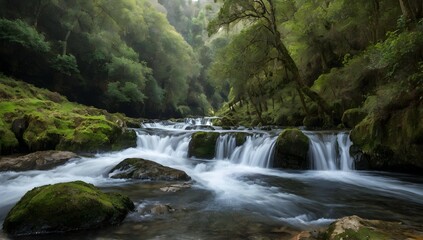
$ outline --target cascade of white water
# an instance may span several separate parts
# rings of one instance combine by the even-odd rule
[[[330,134],[314,133],[306,132],[306,135],[309,137],[310,141],[309,159],[311,163],[311,168],[315,170],[343,170],[345,171],[354,169],[353,163],[353,159],[349,153],[349,149],[352,144],[349,138],[349,134],[343,132],[335,134],[335,133]]]
[[[270,168],[271,166],[273,156],[274,148],[277,137],[272,137],[265,135],[261,135],[255,134],[257,135],[247,136],[246,140],[244,144],[240,146],[235,148],[229,159],[231,163],[236,163],[251,166],[255,166],[259,167]]]
[[[193,125],[197,126],[198,125],[205,125],[212,126],[212,119],[214,118],[209,117],[206,117],[202,118],[186,118],[185,120],[185,124]]]
[[[137,144],[138,148],[142,148],[143,150],[155,152],[167,155],[172,156],[183,158],[187,157],[189,141],[191,140],[190,134],[172,135],[161,136],[159,135],[152,135],[140,132],[137,132],[138,138]]]
[[[217,159],[228,159],[234,151],[236,147],[236,140],[235,135],[231,134],[221,134],[217,140],[216,142],[215,157]]]

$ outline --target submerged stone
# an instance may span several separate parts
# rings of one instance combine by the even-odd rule
[[[56,232],[62,232],[97,228],[105,226],[118,224],[124,219],[128,212],[134,210],[134,205],[130,199],[123,195],[115,193],[104,193],[93,185],[80,181],[61,183],[37,187],[26,193],[7,215],[3,225],[3,230],[7,233],[13,235],[29,235]]]
[[[191,140],[189,144],[189,148],[188,153],[189,157],[194,157],[204,159],[212,159],[215,157],[215,153],[216,141],[218,138],[220,134],[215,132],[197,132],[192,135],[192,136]]]
[[[121,162],[109,172],[109,176],[112,178],[141,179],[143,180],[162,181],[187,181],[191,179],[184,171],[179,170],[164,166],[155,162],[139,158],[129,158]]]
[[[138,211],[141,215],[163,215],[171,213],[175,211],[176,210],[169,205],[167,204],[154,204],[152,205],[148,205],[142,208]]]
[[[292,169],[307,169],[307,156],[309,148],[309,140],[307,136],[298,129],[284,129],[278,137],[276,141],[274,160],[273,167],[279,168]]]

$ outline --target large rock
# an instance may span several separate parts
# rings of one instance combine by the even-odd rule
[[[71,159],[78,158],[78,156],[74,153],[66,151],[55,151],[41,151],[22,156],[16,157],[6,157],[0,158],[0,171],[17,171],[40,170],[48,170],[65,163]]]
[[[309,147],[309,140],[307,136],[298,129],[284,129],[278,137],[276,141],[274,160],[273,167],[279,168],[292,169],[307,169],[308,164],[307,162],[307,158]]]
[[[397,110],[387,115],[379,114],[381,115],[372,114],[363,119],[351,132],[351,139],[355,146],[361,148],[362,156],[368,164],[369,169],[374,170],[397,171],[406,172],[423,173],[423,103],[411,105],[401,110]]]
[[[352,108],[354,109],[349,109],[344,112],[342,118],[342,122],[346,128],[353,128],[359,123],[366,117],[367,113],[359,108]]]
[[[8,214],[3,225],[3,230],[7,233],[13,235],[26,235],[55,232],[62,232],[86,229],[89,229],[118,224],[124,219],[128,212],[134,210],[134,205],[128,197],[115,193],[104,193],[92,185],[79,181],[74,182],[62,183],[38,187],[26,193],[22,198],[12,209]]]
[[[183,171],[163,166],[159,164],[152,161],[146,160],[139,158],[129,158],[121,162],[110,171],[109,174],[111,178],[125,178],[149,180],[158,181],[186,181],[192,179]]]
[[[317,239],[324,240],[362,240],[375,239],[379,240],[398,239],[421,239],[423,235],[421,232],[419,233],[415,230],[400,223],[394,222],[389,222],[377,220],[371,220],[363,219],[357,216],[349,216],[336,220],[338,221],[333,222],[325,232],[321,233]],[[409,238],[413,236],[417,238]],[[311,239],[316,239],[314,238],[308,238]]]
[[[194,157],[204,159],[212,159],[215,157],[215,153],[216,141],[219,137],[219,133],[215,132],[197,132],[192,135],[192,136],[191,140],[189,144],[189,149],[188,153],[189,157]]]

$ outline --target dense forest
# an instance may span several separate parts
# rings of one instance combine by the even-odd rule
[[[205,69],[211,60],[207,56],[213,51],[205,46],[206,26],[213,8],[205,8],[204,4],[181,1],[168,1],[162,4],[169,9],[169,20],[177,27],[186,29],[182,36],[166,19],[167,9],[155,1],[60,1],[6,1],[0,1],[0,10],[1,71],[5,74],[63,94],[71,100],[117,112],[122,112],[135,117],[163,118],[191,115],[207,115],[213,105],[217,108],[222,102],[224,97],[214,91],[205,75]]]

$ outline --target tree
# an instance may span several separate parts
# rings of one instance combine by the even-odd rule
[[[262,26],[269,32],[269,43],[278,53],[277,58],[289,72],[291,75],[292,80],[296,82],[299,94],[302,100],[304,94],[317,104],[327,115],[331,116],[331,111],[325,100],[307,86],[300,74],[297,66],[286,47],[282,41],[282,35],[278,28],[277,16],[278,17],[277,7],[274,0],[223,0],[223,5],[220,10],[218,15],[209,25],[209,34],[214,34],[222,27],[227,27],[240,22],[253,22]],[[307,106],[303,100],[302,104],[306,113],[308,113]]]
[[[418,19],[422,18],[423,12],[423,2],[420,0],[399,0],[399,2],[402,12],[406,22],[409,23],[417,23]]]

